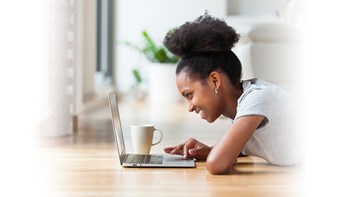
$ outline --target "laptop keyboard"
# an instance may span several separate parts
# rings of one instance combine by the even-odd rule
[[[163,156],[161,155],[147,155],[135,154],[131,154],[127,156],[126,163],[132,163],[149,164],[162,164],[163,162]]]

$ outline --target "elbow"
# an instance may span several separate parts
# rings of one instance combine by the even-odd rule
[[[223,159],[219,159],[210,157],[208,157],[206,163],[206,167],[210,174],[215,175],[220,175],[227,174],[231,172],[233,167],[233,163],[232,162],[224,161]]]

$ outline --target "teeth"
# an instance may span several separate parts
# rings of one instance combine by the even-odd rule
[[[205,115],[204,116],[204,111],[200,110],[199,114],[202,119]]]

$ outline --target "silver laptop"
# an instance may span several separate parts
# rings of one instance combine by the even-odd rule
[[[134,154],[127,154],[125,143],[123,135],[118,106],[117,99],[115,90],[109,94],[109,104],[112,121],[114,133],[115,140],[117,151],[119,155],[120,164],[125,167],[174,167],[178,168],[189,167],[195,167],[195,161],[192,159],[183,159],[183,156],[164,154],[150,154],[146,155]]]

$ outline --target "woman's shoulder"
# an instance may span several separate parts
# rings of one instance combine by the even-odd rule
[[[256,78],[252,78],[254,79],[243,80],[242,83],[243,91],[243,95],[246,94],[248,94],[253,91],[259,90],[267,94],[276,95],[288,95],[292,93],[290,93],[279,86],[273,83],[268,82],[264,80]]]
[[[244,90],[244,91],[252,88],[253,89],[257,89],[274,88],[278,88],[278,86],[274,84],[258,78],[252,78],[254,79],[242,80],[242,86]]]
[[[243,92],[240,98],[240,100],[243,100],[246,96],[251,94],[252,93],[254,94],[258,92],[263,93],[270,91],[270,89],[275,89],[275,85],[269,83],[263,80],[256,78],[252,78],[254,79],[244,80],[243,79],[242,84]]]
[[[262,79],[254,78],[255,79],[243,80],[242,82],[243,92],[239,99],[238,98],[238,103],[240,103],[249,98],[248,100],[252,100],[254,101],[258,100],[262,102],[264,99],[264,102],[267,101],[279,100],[281,98],[295,97],[293,95],[274,84],[263,80]]]

